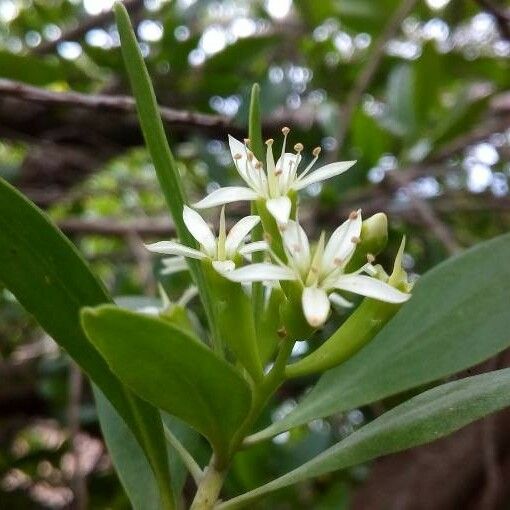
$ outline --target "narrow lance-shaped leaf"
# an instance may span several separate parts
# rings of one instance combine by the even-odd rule
[[[363,463],[375,458],[433,441],[447,435],[472,422],[510,405],[510,369],[505,369],[449,383],[423,393],[396,407],[296,469],[265,485],[217,506],[217,510],[231,510],[245,507],[263,495],[296,483],[334,471]]]
[[[106,396],[126,422],[146,453],[159,482],[165,507],[171,509],[173,505],[169,479],[167,457],[161,453],[165,443],[159,412],[139,399],[120,384],[103,359],[86,338],[80,326],[79,313],[81,307],[100,304],[111,301],[105,290],[89,269],[74,246],[51,222],[46,215],[7,183],[0,178],[0,278],[27,311],[33,314],[39,323],[87,374]]]
[[[263,161],[264,153],[264,147],[262,137],[261,118],[260,95],[260,87],[256,82],[252,88],[251,93],[249,115],[249,132],[250,146],[255,156],[259,161]],[[261,282],[254,282],[252,286],[253,316],[259,324],[257,319],[262,315],[264,299],[263,292],[263,287]],[[258,224],[252,232],[252,237],[253,241],[262,240],[263,234],[262,224]],[[262,262],[264,256],[262,252],[258,253],[257,252],[252,255],[253,262]],[[251,214],[257,214],[257,209],[256,205],[253,201],[251,204]]]
[[[207,347],[180,329],[161,319],[135,313],[112,306],[105,306],[85,309],[82,313],[82,322],[87,335],[106,360],[119,379],[145,400],[186,422],[209,439],[215,450],[219,463],[225,460],[231,438],[244,419],[250,407],[251,395],[249,386],[233,367],[218,357]]]
[[[146,144],[154,165],[159,182],[169,208],[179,236],[183,243],[192,247],[196,247],[196,242],[185,226],[182,216],[183,206],[187,203],[176,163],[170,149],[161,118],[153,87],[125,7],[119,1],[115,5],[115,14],[121,42],[121,49],[135,99],[142,130]],[[198,262],[188,258],[187,261],[200,292],[200,295],[210,322],[214,321],[212,307],[206,282]]]
[[[510,235],[507,234],[479,245],[437,266],[418,280],[410,300],[378,335],[354,357],[323,375],[316,386],[288,416],[256,435],[260,440],[317,418],[355,408],[434,381],[470,367],[496,354],[510,345],[510,315],[507,310],[510,299],[510,265],[501,262],[510,259]]]

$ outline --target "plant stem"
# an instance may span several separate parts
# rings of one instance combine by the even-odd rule
[[[243,424],[232,440],[229,456],[227,460],[218,465],[216,457],[213,455],[201,481],[198,485],[198,489],[190,510],[209,510],[213,509],[219,495],[228,470],[229,461],[237,451],[243,448],[243,440],[259,416],[266,403],[280,385],[285,378],[285,367],[296,340],[289,337],[282,341],[279,351],[272,369],[265,377],[262,383],[254,388],[252,405],[249,413]]]
[[[193,479],[198,486],[202,479],[204,474],[202,470],[191,454],[188,451],[182,444],[179,440],[165,424],[163,424],[164,431],[166,438],[173,448],[174,448],[188,470]]]
[[[215,456],[213,455],[209,464],[205,470],[202,479],[198,485],[198,489],[192,504],[190,510],[212,510],[217,500],[226,475],[226,468],[222,470],[218,469],[215,463]]]

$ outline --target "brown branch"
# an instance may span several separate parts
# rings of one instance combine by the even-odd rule
[[[11,97],[28,101],[34,104],[46,106],[69,106],[83,108],[93,111],[104,113],[110,112],[114,113],[131,114],[136,114],[136,104],[134,98],[129,96],[97,95],[92,95],[75,92],[56,92],[10,80],[0,79],[0,97]],[[211,128],[224,128],[232,123],[229,119],[218,115],[211,115],[164,107],[160,107],[161,118],[170,125],[175,125]]]
[[[46,42],[33,49],[33,53],[42,55],[53,52],[62,41],[75,41],[80,39],[90,30],[97,27],[101,27],[114,21],[114,14],[113,10],[108,10],[100,14],[83,19],[80,23],[73,27],[63,31],[61,35],[55,40]],[[125,0],[124,5],[129,13],[135,13],[143,8],[143,0]]]
[[[388,175],[390,184],[395,188],[401,187],[405,189],[408,198],[412,207],[416,213],[422,224],[432,232],[437,240],[439,240],[450,256],[462,250],[449,228],[436,214],[432,206],[427,201],[422,199],[411,190],[405,187],[406,181],[401,178],[401,173],[395,171]]]
[[[418,0],[403,0],[388,22],[383,31],[375,43],[372,51],[367,61],[358,76],[346,100],[343,113],[336,137],[337,139],[337,153],[340,155],[354,114],[363,94],[367,89],[372,81],[381,63],[384,56],[387,43],[396,33],[405,17],[409,14],[416,4]]]
[[[484,10],[495,18],[501,37],[506,40],[510,42],[510,12],[502,7],[496,4],[491,0],[475,0],[475,2],[481,6]]]

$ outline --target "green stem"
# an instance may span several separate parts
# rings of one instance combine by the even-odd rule
[[[184,464],[188,470],[193,479],[198,486],[202,479],[204,475],[203,471],[193,457],[172,432],[165,424],[163,424],[165,436],[169,443],[174,448]]]
[[[218,469],[215,462],[214,454],[209,464],[206,468],[203,476],[198,486],[197,492],[190,508],[190,510],[212,510],[219,496],[226,474],[226,469]]]

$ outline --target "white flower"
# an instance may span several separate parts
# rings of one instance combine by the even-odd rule
[[[244,144],[229,135],[229,146],[237,171],[248,187],[235,186],[217,189],[193,206],[197,208],[207,208],[238,201],[251,201],[264,198],[268,210],[278,223],[286,224],[290,216],[292,204],[288,195],[292,191],[298,191],[312,184],[331,178],[344,172],[354,165],[355,161],[336,162],[324,166],[310,173],[310,171],[317,160],[321,150],[319,146],[313,150],[313,159],[307,167],[298,175],[298,167],[300,163],[303,145],[299,143],[294,146],[296,153],[285,153],[286,141],[289,128],[283,128],[284,139],[280,158],[275,164],[272,147],[273,143],[272,138],[266,141],[267,150],[265,171],[262,163],[258,161],[248,147],[249,140],[245,140]]]
[[[174,241],[161,241],[145,246],[149,251],[166,255],[174,255],[174,257],[163,259],[164,267],[161,273],[168,274],[181,271],[186,269],[185,257],[202,260],[210,259],[214,268],[221,273],[234,270],[235,266],[234,257],[238,254],[246,256],[256,251],[262,251],[267,249],[267,243],[263,241],[243,244],[244,239],[261,220],[258,216],[253,215],[241,218],[226,235],[224,207],[221,212],[219,234],[217,239],[203,218],[191,208],[184,206],[183,211],[183,220],[188,230],[200,245],[200,250],[194,249]]]
[[[330,309],[330,301],[343,306],[350,306],[350,303],[337,293],[330,293],[335,290],[347,291],[391,303],[401,303],[409,299],[410,294],[405,293],[376,278],[361,274],[362,270],[373,273],[371,264],[367,264],[360,270],[353,273],[345,273],[345,268],[353,255],[360,236],[362,223],[360,210],[352,213],[347,221],[335,230],[326,245],[323,233],[312,255],[307,235],[298,223],[290,220],[283,230],[282,236],[288,263],[283,263],[273,254],[279,265],[264,263],[248,265],[230,272],[227,276],[231,280],[239,282],[249,282],[269,280],[298,280],[303,285],[302,300],[303,312],[309,324],[314,327],[321,327],[328,317]]]

